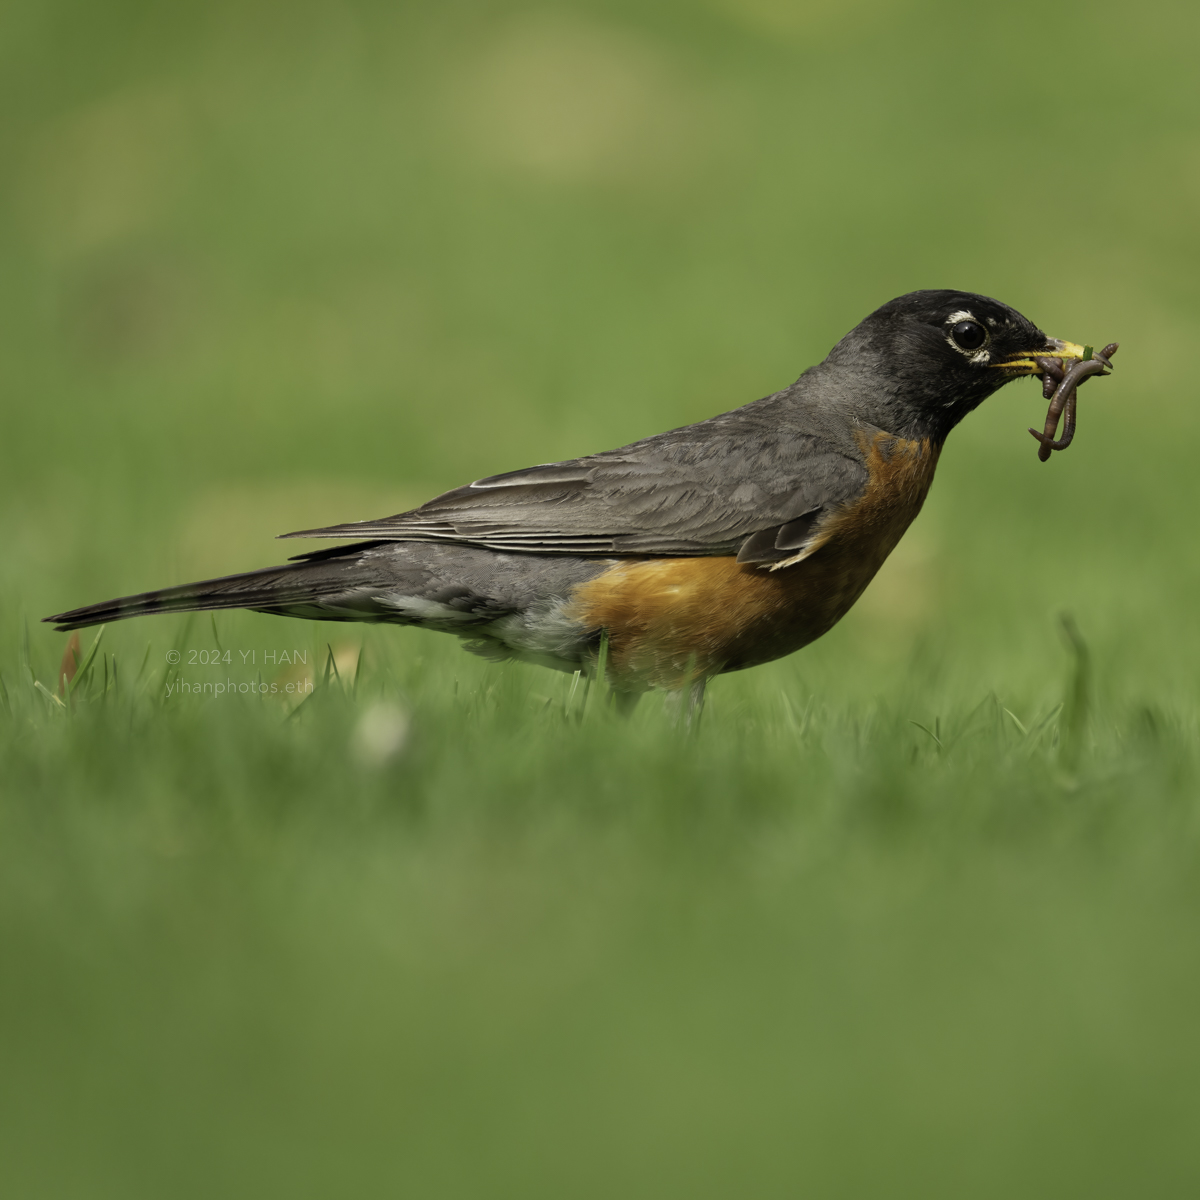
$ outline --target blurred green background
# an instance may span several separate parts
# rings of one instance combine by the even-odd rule
[[[0,279],[3,758],[0,943],[6,1196],[1193,1196],[1200,1185],[1197,891],[1197,412],[1189,363],[1200,309],[1200,8],[1183,2],[966,5],[924,0],[649,0],[605,3],[7,0],[0,5]],[[1045,414],[1036,386],[1013,384],[953,433],[926,510],[853,614],[796,658],[714,684],[701,739],[679,736],[651,700],[629,728],[534,668],[487,666],[433,635],[221,616],[222,645],[364,655],[355,694],[328,693],[290,721],[279,705],[164,704],[166,649],[211,644],[212,624],[171,619],[110,627],[102,650],[145,686],[59,711],[31,682],[52,686],[64,643],[39,617],[110,596],[281,561],[278,532],[394,512],[475,477],[607,448],[733,407],[785,386],[880,302],[925,286],[993,294],[1064,339],[1122,343],[1114,378],[1085,388],[1076,445],[1042,466],[1026,429]],[[1092,652],[1088,714],[1055,716],[1072,668],[1055,627],[1060,610],[1074,613]],[[398,757],[357,753],[367,703],[399,704],[409,740]]]

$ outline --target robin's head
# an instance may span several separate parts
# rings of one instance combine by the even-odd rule
[[[869,404],[890,420],[889,430],[942,438],[960,420],[1010,379],[1039,372],[1035,357],[1082,358],[1084,347],[1049,337],[1015,309],[980,294],[948,290],[910,292],[877,309],[837,344],[826,361],[833,368],[875,377]]]

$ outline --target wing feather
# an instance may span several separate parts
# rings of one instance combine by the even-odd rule
[[[454,542],[505,551],[580,555],[689,556],[749,554],[743,561],[770,562],[792,555],[811,537],[822,516],[860,496],[867,482],[867,468],[853,447],[838,443],[782,405],[783,393],[724,415],[606,453],[491,476],[442,494],[416,509],[383,518],[290,533],[282,536]]]

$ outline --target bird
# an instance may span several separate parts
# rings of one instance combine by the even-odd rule
[[[283,565],[116,599],[46,617],[62,632],[152,613],[242,609],[297,618],[411,625],[457,635],[471,651],[494,660],[523,660],[571,672],[602,672],[618,707],[629,710],[646,691],[661,689],[696,710],[712,677],[782,658],[823,636],[850,610],[923,506],[947,435],[962,419],[1013,378],[1045,374],[1038,358],[1084,359],[1084,346],[1050,337],[1012,307],[983,295],[955,290],[920,290],[885,302],[846,334],[825,357],[782,390],[731,411],[612,450],[481,478],[393,516],[283,534],[287,538],[355,539],[352,543],[299,555]]]

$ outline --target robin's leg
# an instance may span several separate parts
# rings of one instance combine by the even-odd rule
[[[697,729],[703,709],[706,683],[706,679],[701,677],[677,689],[672,689],[666,693],[665,702],[668,710],[676,724],[680,724],[689,730]]]

